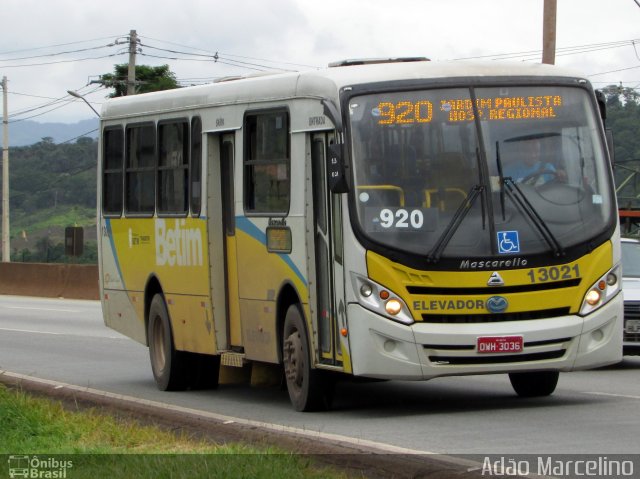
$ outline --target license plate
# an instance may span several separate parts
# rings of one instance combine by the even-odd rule
[[[518,353],[523,351],[523,336],[500,336],[496,337],[477,337],[477,353],[486,353],[490,354],[495,353]]]
[[[625,321],[625,332],[631,334],[640,333],[640,320],[629,320]]]

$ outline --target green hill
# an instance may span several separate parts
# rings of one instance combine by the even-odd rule
[[[81,138],[74,143],[55,144],[50,137],[29,146],[11,148],[9,153],[10,167],[10,201],[11,247],[12,261],[65,262],[72,260],[64,255],[64,228],[68,226],[80,226],[84,227],[85,255],[72,261],[79,262],[96,262],[96,187],[97,141],[90,138]]]

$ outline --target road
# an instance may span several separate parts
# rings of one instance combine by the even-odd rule
[[[276,388],[252,388],[247,385],[223,385],[216,391],[158,392],[152,377],[147,348],[105,327],[102,322],[99,302],[0,296],[0,370],[8,371],[229,416],[392,445],[397,447],[452,455],[461,454],[640,454],[638,435],[640,428],[640,357],[627,357],[618,365],[594,371],[561,374],[558,388],[552,397],[525,399],[515,397],[506,375],[438,379],[427,382],[378,382],[359,384],[347,382],[338,384],[333,410],[325,413],[296,413],[291,409],[286,391]]]

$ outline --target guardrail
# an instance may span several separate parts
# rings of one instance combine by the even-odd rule
[[[47,297],[58,297],[74,299],[99,299],[99,287],[98,282],[99,274],[97,265],[85,265],[42,263],[0,263],[0,294]]]

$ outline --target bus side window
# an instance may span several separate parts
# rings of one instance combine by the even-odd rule
[[[153,214],[155,207],[155,181],[156,165],[155,144],[156,130],[154,124],[145,124],[127,128],[125,192],[125,208],[127,213],[134,214]]]
[[[271,111],[248,115],[245,119],[245,138],[244,179],[245,185],[244,204],[246,213],[288,213],[290,198],[290,140],[288,111]]]
[[[185,121],[174,121],[160,124],[158,128],[159,142],[159,159],[157,180],[158,202],[158,214],[168,213],[173,214],[186,213],[188,204],[188,165],[189,145],[187,141],[189,124]]]
[[[191,212],[192,216],[196,217],[200,215],[201,209],[201,194],[202,186],[201,182],[202,162],[202,125],[200,117],[194,117],[191,122],[190,150],[190,192]]]
[[[103,164],[102,195],[102,210],[104,215],[120,216],[122,212],[123,202],[123,175],[124,153],[124,133],[121,127],[105,129],[104,134]]]

